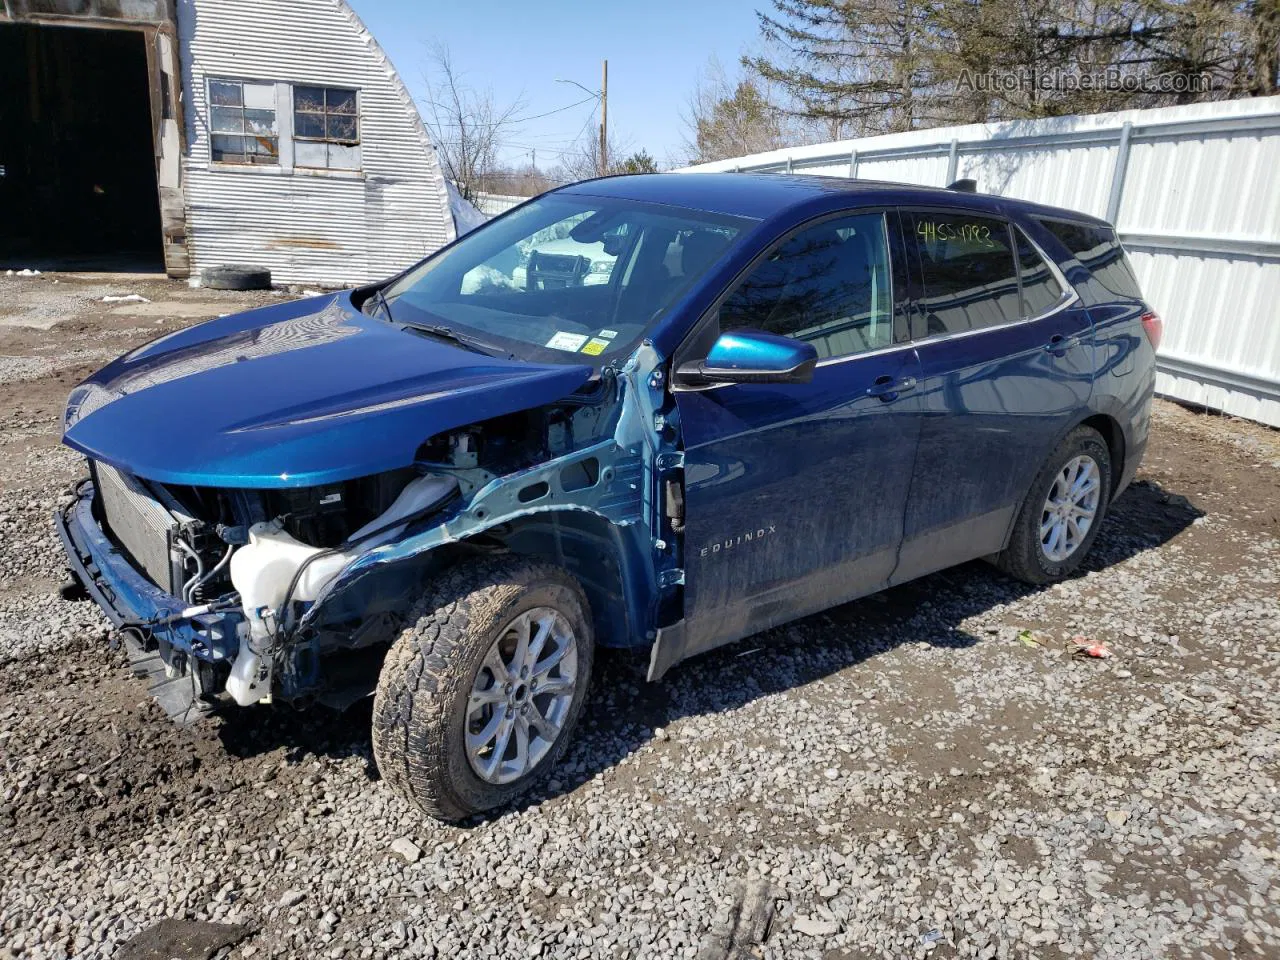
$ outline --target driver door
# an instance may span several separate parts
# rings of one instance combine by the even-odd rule
[[[811,382],[804,384],[724,384],[701,388],[675,388],[685,448],[685,617],[680,658],[883,588],[893,571],[903,538],[903,520],[920,426],[919,361],[908,340],[903,265],[899,231],[889,229],[892,212],[856,213],[826,219],[793,233],[775,245],[719,303],[714,319],[721,332],[751,328],[809,341],[820,357]]]

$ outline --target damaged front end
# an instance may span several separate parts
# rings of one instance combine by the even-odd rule
[[[76,486],[75,499],[58,513],[57,524],[73,573],[121,632],[135,666],[149,675],[167,712],[187,714],[193,703],[212,702],[223,695],[242,705],[271,699],[274,691],[291,700],[318,686],[285,651],[284,641],[295,605],[306,604],[350,562],[370,548],[400,536],[411,523],[426,520],[458,493],[453,478],[425,476],[411,469],[313,489],[270,491],[171,487],[137,478],[106,463],[90,461],[91,476]]]
[[[424,583],[461,557],[485,551],[514,551],[555,559],[577,576],[588,593],[601,643],[622,646],[646,644],[659,624],[679,614],[679,519],[659,506],[680,462],[659,354],[644,343],[618,372],[608,367],[591,383],[560,401],[447,429],[424,439],[408,465],[368,476],[305,487],[233,489],[147,480],[90,457],[91,473],[56,520],[73,573],[122,632],[136,667],[151,676],[154,691],[170,715],[187,718],[218,702],[246,705],[274,700],[344,706],[373,691],[384,650],[404,626]]]

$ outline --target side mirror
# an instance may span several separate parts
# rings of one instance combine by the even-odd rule
[[[720,335],[705,360],[683,363],[675,373],[676,384],[687,386],[704,386],[721,383],[771,383],[794,384],[811,382],[818,357],[816,349],[812,344],[787,337],[753,330],[741,330]]]

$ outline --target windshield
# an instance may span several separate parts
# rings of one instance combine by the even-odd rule
[[[386,288],[386,303],[396,322],[430,329],[483,350],[489,347],[523,358],[541,361],[600,364],[631,349],[697,277],[718,259],[753,221],[655,204],[569,194],[551,194],[537,199],[468,235]]]

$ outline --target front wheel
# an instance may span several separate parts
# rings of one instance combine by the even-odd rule
[[[1097,430],[1081,425],[1068,434],[1039,472],[1021,508],[1008,546],[996,559],[997,566],[1012,576],[1030,584],[1043,585],[1065,579],[1080,565],[1092,545],[1105,514],[1112,485],[1112,466],[1108,446]]]
[[[586,696],[592,664],[593,642],[588,605],[579,584],[559,567],[526,558],[503,555],[464,563],[446,572],[412,611],[410,623],[388,652],[374,698],[373,751],[384,780],[431,815],[444,820],[458,820],[512,801],[546,775],[564,752]]]

